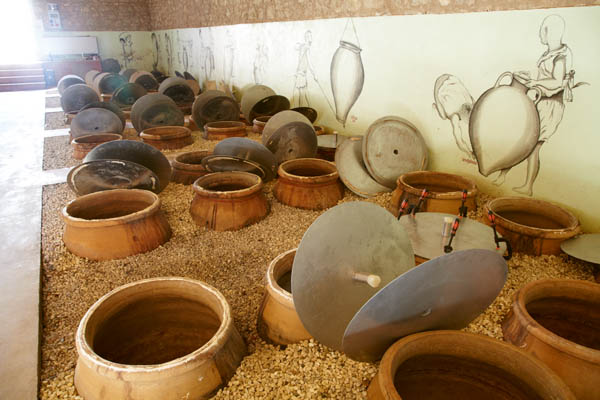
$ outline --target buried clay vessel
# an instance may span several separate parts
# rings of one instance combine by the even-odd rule
[[[78,160],[82,160],[92,149],[101,144],[109,141],[118,140],[122,139],[122,135],[114,133],[104,133],[100,134],[96,134],[80,136],[74,139],[71,143],[73,151],[73,158]]]
[[[278,173],[279,178],[276,183],[273,190],[275,197],[284,204],[294,207],[313,210],[319,210],[328,208],[337,204],[344,196],[344,187],[339,177],[335,164],[327,161],[315,158],[303,158],[286,161],[279,166]]]
[[[269,205],[262,191],[263,184],[261,178],[251,173],[236,171],[211,173],[199,178],[194,182],[193,187],[195,194],[190,207],[190,212],[195,223],[199,226],[203,226],[218,231],[237,230],[262,220],[269,213]]]
[[[234,325],[230,307],[223,295],[216,289],[202,282],[180,277],[165,277],[133,282],[115,289],[102,297],[92,305],[81,320],[76,335],[76,348],[79,356],[75,371],[75,385],[79,394],[87,400],[153,400],[208,399],[233,376],[246,352],[246,346]]]
[[[311,336],[304,327],[295,309],[291,292],[291,280],[292,266],[296,249],[292,249],[281,254],[274,259],[270,264],[267,270],[266,277],[266,289],[259,312],[257,324],[257,330],[259,334],[263,339],[279,345],[287,345],[311,338]]]
[[[191,135],[191,130],[182,126],[160,126],[158,127],[148,128],[142,131],[140,134],[142,141],[160,150],[167,150],[178,149],[189,145],[193,143],[193,138]]]
[[[575,400],[575,396],[554,372],[541,362],[518,348],[486,336],[464,332],[447,330],[423,332],[408,336],[398,341],[387,350],[380,364],[378,373],[371,382],[367,394],[368,400],[415,400],[419,399],[438,400],[451,398],[477,400]]]
[[[539,359],[555,371],[570,388],[579,400],[596,400],[600,398],[598,387],[600,380],[600,285],[592,282],[558,279],[546,279],[528,283],[515,294],[512,306],[502,325],[504,339]]]
[[[211,173],[202,166],[202,160],[213,153],[209,151],[193,151],[180,154],[171,160],[172,171],[171,180],[173,182],[185,185],[192,185],[196,179],[209,173]]]
[[[171,229],[160,208],[161,204],[160,200],[156,194],[147,190],[133,189],[114,189],[88,194],[80,197],[68,203],[62,210],[62,217],[65,224],[63,239],[66,246],[73,254],[95,260],[117,259],[152,250],[169,240],[171,236]]]

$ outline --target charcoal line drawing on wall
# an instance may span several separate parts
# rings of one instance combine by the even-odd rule
[[[184,72],[188,72],[193,66],[193,40],[187,40],[181,39],[179,31],[177,31],[177,37],[178,59],[179,63],[183,68]]]
[[[475,159],[481,174],[486,177],[495,172],[500,172],[494,181],[495,185],[502,185],[512,167],[526,161],[526,176],[523,184],[513,188],[516,193],[533,196],[533,186],[540,170],[540,149],[557,131],[564,115],[565,103],[573,102],[573,89],[586,83],[575,83],[572,51],[563,41],[565,22],[559,15],[549,15],[542,21],[539,32],[540,41],[544,48],[542,55],[537,59],[536,69],[532,71],[504,72],[498,78],[495,84],[481,95],[475,102],[462,82],[453,75],[443,74],[436,81],[434,88],[434,106],[442,119],[449,119],[458,148],[470,158]],[[467,130],[469,142],[465,141]]]
[[[119,35],[119,40],[121,44],[122,50],[121,54],[123,62],[123,66],[126,70],[134,60],[134,55],[132,35],[128,32],[121,32]]]
[[[263,84],[266,73],[266,68],[268,64],[269,60],[268,55],[268,47],[259,41],[256,46],[256,52],[253,67],[253,75],[255,84]]]
[[[203,74],[206,81],[210,81],[214,80],[213,75],[215,68],[214,54],[212,49],[213,45],[212,37],[208,29],[203,36],[202,29],[199,29],[198,32],[200,40],[200,68]]]
[[[153,56],[153,64],[152,69],[153,71],[157,71],[160,60],[160,46],[159,39],[156,33],[152,32],[151,36],[151,40],[153,44],[152,46]]]
[[[167,58],[167,75],[171,75],[173,68],[173,55],[172,50],[173,46],[172,44],[172,40],[169,34],[165,32],[164,36],[165,42],[165,47]]]
[[[356,28],[352,19],[348,19],[337,50],[335,52],[331,61],[330,72],[331,85],[334,99],[336,119],[345,126],[349,111],[353,106],[362,92],[364,81],[364,69],[361,56],[361,49]]]
[[[295,79],[292,97],[292,104],[298,107],[310,107],[310,101],[308,97],[308,81],[309,73],[315,83],[319,84],[316,74],[311,62],[311,56],[310,51],[312,43],[312,31],[306,30],[304,36],[304,41],[296,43],[295,51],[298,51],[298,62],[295,74]]]

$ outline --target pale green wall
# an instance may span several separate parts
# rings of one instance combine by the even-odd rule
[[[454,142],[450,121],[440,118],[432,106],[434,82],[438,76],[448,73],[459,77],[475,100],[494,84],[499,75],[505,71],[536,70],[536,62],[545,49],[539,38],[540,25],[546,16],[557,13],[565,20],[566,30],[563,40],[572,50],[576,80],[591,84],[574,89],[574,101],[566,104],[563,118],[556,133],[541,149],[541,168],[534,187],[534,197],[563,204],[576,213],[587,231],[600,231],[600,216],[597,212],[600,193],[600,133],[600,116],[596,92],[600,86],[600,7],[545,10],[436,15],[392,16],[353,19],[361,45],[365,77],[362,93],[351,110],[345,127],[337,121],[327,102],[333,101],[330,80],[330,64],[348,20],[340,19],[272,23],[202,28],[200,40],[199,29],[157,31],[160,47],[160,66],[165,73],[168,69],[165,47],[165,34],[170,35],[173,46],[173,59],[170,74],[184,69],[180,60],[183,44],[191,48],[188,70],[203,81],[207,73],[201,66],[209,46],[214,56],[213,79],[223,80],[227,54],[234,54],[232,84],[240,88],[254,83],[253,69],[260,50],[266,55],[264,83],[287,97],[292,97],[298,63],[297,45],[303,43],[306,30],[312,31],[311,60],[318,82],[309,77],[308,89],[311,105],[320,112],[319,123],[345,134],[362,134],[373,121],[385,115],[395,115],[408,119],[420,129],[429,148],[431,157],[430,169],[462,174],[474,178],[483,190],[494,194],[517,195],[512,188],[523,183],[525,176],[525,163],[519,164],[508,173],[506,182],[499,187],[491,185],[496,173],[486,178],[479,174],[476,165],[466,163]]]

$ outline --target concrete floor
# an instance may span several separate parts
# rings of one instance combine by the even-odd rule
[[[46,91],[0,93],[0,207],[0,253],[2,257],[0,270],[0,400],[22,400],[37,399],[38,385],[39,356],[41,229],[42,185],[64,182],[68,169],[42,172],[43,137],[66,132],[44,131]]]

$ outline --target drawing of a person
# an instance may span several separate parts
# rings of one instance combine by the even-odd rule
[[[127,68],[130,62],[132,62],[134,58],[133,45],[131,34],[126,32],[119,33],[119,40],[121,44],[122,48],[122,52],[123,62],[124,68]]]
[[[209,81],[213,80],[213,74],[215,67],[214,55],[212,49],[209,44],[205,43],[205,40],[202,39],[202,32],[199,28],[200,45],[201,43],[200,54],[201,59],[200,68],[204,72],[205,80]]]
[[[434,95],[435,103],[432,105],[442,119],[448,119],[451,123],[453,130],[453,135],[457,146],[465,155],[470,160],[475,160],[469,136],[469,119],[473,106],[474,102],[472,97],[461,81],[455,76],[448,74],[442,74],[436,81],[434,87]]]
[[[537,61],[537,74],[534,79],[529,72],[515,72],[514,77],[529,88],[539,90],[541,97],[537,105],[537,109],[540,120],[540,135],[537,143],[527,160],[527,169],[525,183],[518,187],[513,188],[514,191],[530,196],[533,194],[533,185],[538,175],[540,167],[540,152],[542,145],[554,135],[563,117],[565,106],[564,102],[571,102],[573,98],[572,91],[574,87],[574,73],[572,69],[572,53],[570,48],[562,42],[565,29],[565,22],[559,15],[550,15],[542,22],[539,33],[541,43],[547,48]],[[510,168],[502,170],[494,183],[499,184],[503,183],[506,175]]]
[[[260,84],[264,83],[264,78],[266,74],[266,66],[268,63],[268,58],[267,49],[265,45],[258,43],[256,49],[256,54],[254,62],[253,71],[254,78],[255,84]]]
[[[306,106],[310,106],[308,96],[308,83],[307,76],[309,72],[314,80],[318,83],[318,81],[311,62],[310,48],[312,43],[312,34],[310,30],[306,30],[303,43],[297,43],[296,49],[299,53],[298,60],[298,64],[295,75],[295,83],[292,98],[292,103],[299,107]]]

